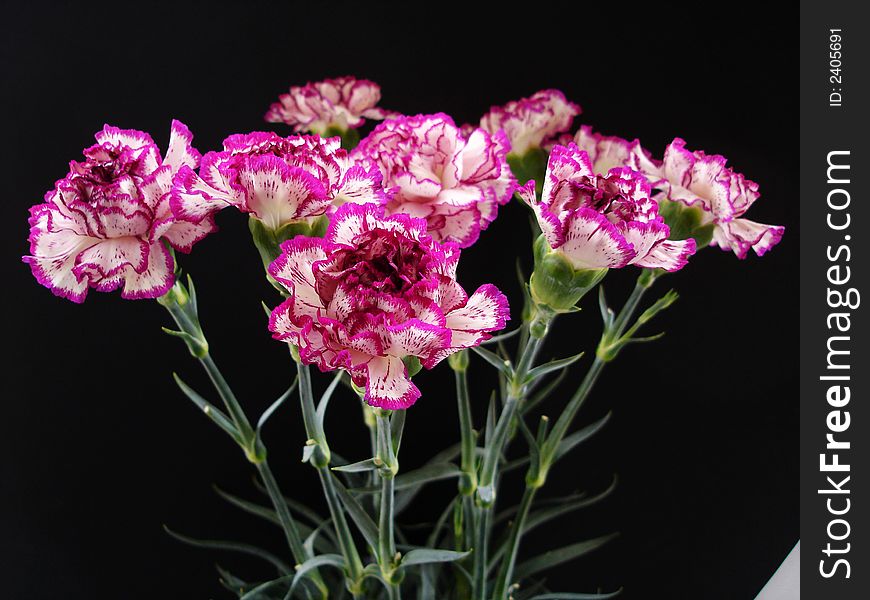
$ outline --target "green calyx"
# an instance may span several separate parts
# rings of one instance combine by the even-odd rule
[[[448,356],[448,363],[453,370],[457,372],[464,372],[467,370],[469,363],[469,352],[466,350],[461,350]]]
[[[523,185],[530,180],[535,180],[537,193],[539,194],[542,187],[547,165],[548,154],[544,149],[537,147],[528,149],[524,154],[520,155],[510,153],[505,157],[512,172],[520,184]]]
[[[659,204],[659,213],[664,219],[670,230],[669,239],[676,240],[695,239],[697,250],[707,246],[712,239],[714,227],[713,223],[704,223],[704,212],[699,206],[688,206],[682,203],[664,199]]]
[[[555,314],[573,312],[579,300],[602,280],[609,269],[576,269],[564,255],[550,249],[544,236],[539,236],[534,245],[535,268],[530,279],[530,289],[532,298],[539,311],[549,311]]]
[[[357,146],[360,140],[360,136],[357,130],[350,128],[346,129],[333,125],[326,128],[322,135],[325,138],[336,137],[336,136],[341,138],[341,147],[347,150],[351,150]]]
[[[297,236],[320,237],[324,236],[329,222],[327,216],[321,216],[310,220],[290,222],[274,229],[267,226],[252,214],[249,220],[249,227],[254,243],[260,254],[264,266],[267,270],[269,266],[281,253],[280,245],[284,242]]]

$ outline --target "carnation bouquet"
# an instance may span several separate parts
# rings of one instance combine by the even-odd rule
[[[207,373],[214,390],[194,390],[175,374],[179,390],[237,446],[255,470],[268,504],[220,492],[232,504],[279,527],[287,544],[280,555],[246,543],[208,542],[169,531],[182,542],[251,554],[269,564],[275,576],[255,581],[220,567],[220,581],[234,596],[245,599],[334,598],[578,599],[615,597],[620,590],[548,590],[546,569],[581,558],[610,541],[612,534],[580,541],[532,557],[523,550],[524,535],[569,513],[605,500],[614,486],[566,498],[544,498],[549,472],[606,425],[608,418],[585,422],[581,411],[603,369],[630,344],[655,341],[645,325],[678,300],[673,289],[647,300],[646,294],[669,273],[691,267],[692,256],[712,245],[743,259],[752,251],[760,257],[781,239],[784,229],[743,218],[759,195],[757,184],[729,168],[724,157],[690,149],[678,137],[658,154],[633,141],[572,126],[581,108],[553,89],[493,108],[475,124],[458,126],[446,113],[406,115],[379,107],[380,88],[371,81],[345,77],[290,88],[266,113],[266,120],[293,131],[229,134],[221,149],[200,154],[186,125],[173,120],[168,146],[162,150],[146,132],[106,126],[30,214],[30,251],[24,258],[38,281],[59,297],[82,303],[91,289],[131,299],[156,299],[174,324],[164,330],[181,341]],[[248,214],[252,240],[274,294],[264,304],[272,337],[287,348],[287,391],[258,416],[237,397],[216,363],[206,333],[214,324],[201,322],[192,274],[182,273],[183,256],[216,230],[215,214],[228,207]],[[461,257],[504,210],[527,211],[535,239],[533,246],[492,260],[532,259],[529,275],[518,269],[520,302],[510,306],[504,292],[490,283],[468,291],[457,278]],[[399,468],[405,420],[414,418],[414,403],[428,400],[413,378],[422,369],[438,369],[455,380],[455,411],[454,438],[417,469]],[[324,506],[302,506],[271,469],[262,426],[278,411],[291,412],[304,423],[307,439],[299,440],[302,460],[322,487]],[[568,357],[546,357],[546,341],[555,324],[575,320],[581,307],[601,312],[599,342]],[[370,445],[336,450],[325,425],[326,411],[338,411],[367,431]],[[437,515],[409,511],[428,485],[451,480],[455,494]],[[610,306],[603,289],[610,274],[635,278],[633,292],[618,306]],[[479,373],[497,382],[489,397],[472,397],[468,378]],[[517,506],[504,502],[510,472],[520,473]],[[485,406],[486,419],[475,423],[476,406]],[[536,410],[547,400],[548,415]]]

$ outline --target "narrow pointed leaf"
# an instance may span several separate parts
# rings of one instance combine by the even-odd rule
[[[176,373],[173,373],[173,377],[176,384],[184,394],[216,424],[234,439],[237,443],[242,444],[241,436],[237,429],[228,416],[219,409],[207,401],[200,395],[186,384]]]
[[[580,542],[546,552],[534,558],[528,560],[518,565],[515,570],[515,579],[521,580],[584,555],[600,547],[615,538],[618,534],[610,534],[604,536]]]
[[[352,473],[379,470],[379,465],[375,464],[375,460],[372,458],[350,464],[332,467],[333,471]]]
[[[410,551],[402,558],[400,566],[405,567],[422,564],[434,563],[453,562],[462,559],[470,554],[470,551],[462,552],[426,548],[428,549],[415,549]]]
[[[501,373],[507,375],[510,373],[511,368],[509,364],[498,355],[479,346],[477,346],[470,349],[480,356],[499,371]]]
[[[532,410],[543,401],[547,400],[565,379],[569,371],[566,369],[557,374],[559,375],[523,404],[521,408],[524,414]],[[534,390],[539,382],[533,382],[529,387],[530,391]]]
[[[343,375],[343,371],[338,371],[334,377],[330,384],[324,392],[316,408],[316,415],[319,426],[322,430],[326,412],[328,405],[337,386],[341,380]]]
[[[275,555],[268,551],[252,545],[239,542],[220,540],[203,540],[189,537],[175,532],[164,525],[164,530],[172,537],[182,542],[193,546],[211,549],[223,550],[241,553],[260,558],[270,563],[283,573],[289,573],[291,570],[287,564]]]
[[[248,501],[224,491],[217,486],[213,486],[214,491],[223,499],[229,503],[243,510],[248,513],[278,525],[281,525],[276,513],[273,509],[261,505],[254,502]]]
[[[284,496],[284,501],[294,514],[304,516],[312,525],[317,526],[325,521],[324,517],[319,514],[315,511],[300,502],[288,497]],[[268,492],[258,478],[254,477],[253,480],[254,485],[263,495],[268,496]]]
[[[555,460],[560,459],[578,445],[593,436],[605,426],[612,416],[612,412],[608,412],[606,415],[597,421],[569,435],[562,439],[557,448],[555,454]]]
[[[510,332],[491,337],[491,338],[485,341],[481,342],[481,345],[492,345],[501,343],[517,335],[521,330],[520,326],[511,331]]]
[[[336,478],[334,484],[339,498],[353,521],[369,546],[373,548],[378,548],[379,536],[377,526],[374,521],[358,501]]]
[[[531,382],[551,372],[565,369],[579,360],[584,355],[583,351],[579,354],[563,359],[552,361],[534,368],[528,373],[525,379],[526,383]]]
[[[258,432],[277,409],[292,395],[298,384],[298,375],[287,390],[268,408],[264,412],[258,421],[256,428]]]
[[[255,587],[243,595],[239,600],[264,600],[268,598],[274,598],[275,596],[267,594],[268,591],[281,585],[289,586],[295,577],[295,574],[289,574],[261,584]]]
[[[291,585],[290,591],[288,593],[292,592],[302,579],[309,573],[321,567],[330,566],[337,568],[344,572],[346,568],[346,564],[344,559],[341,555],[335,554],[323,554],[311,558],[296,567],[296,573]]]
[[[396,410],[392,412],[391,421],[391,441],[394,453],[398,455],[401,445],[401,443],[406,417],[407,410]]]

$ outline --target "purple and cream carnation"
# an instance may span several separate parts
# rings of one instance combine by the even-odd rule
[[[561,91],[553,89],[540,90],[528,98],[509,102],[502,106],[494,106],[480,119],[480,127],[493,135],[502,129],[509,140],[512,154],[521,156],[531,149],[544,147],[548,142],[571,128],[574,117],[581,113],[580,106],[567,100]]]
[[[223,151],[206,153],[198,174],[190,168],[182,169],[175,181],[171,203],[178,216],[195,224],[230,205],[253,215],[271,229],[277,229],[289,223],[303,221],[326,214],[345,203],[382,203],[386,201],[386,194],[381,183],[381,172],[369,162],[352,160],[340,144],[339,137],[324,139],[317,136],[296,136],[282,137],[269,131],[233,135],[224,140]]]
[[[85,161],[71,161],[69,173],[45,195],[44,202],[30,208],[30,255],[24,257],[38,281],[56,295],[82,303],[89,288],[105,292],[121,288],[122,298],[132,299],[160,297],[174,284],[174,260],[166,244],[179,251],[189,252],[193,245],[215,229],[212,219],[206,217],[195,223],[177,219],[170,207],[170,192],[174,175],[181,169],[196,168],[201,154],[191,146],[192,134],[182,122],[172,121],[168,150],[164,156],[148,134],[137,130],[123,130],[107,125],[95,136],[97,143],[83,151]]]
[[[742,217],[759,197],[758,185],[727,166],[727,159],[719,155],[708,155],[701,151],[689,151],[684,140],[676,138],[665,150],[662,162],[645,171],[654,188],[662,190],[656,200],[679,202],[686,206],[701,208],[701,224],[714,224],[711,243],[726,251],[731,250],[741,259],[746,258],[751,248],[759,257],[781,241],[785,227],[758,223]]]
[[[470,246],[496,217],[498,206],[508,202],[517,184],[506,161],[509,145],[502,131],[491,135],[482,129],[475,129],[466,136],[462,134],[448,115],[438,114],[389,119],[378,125],[352,153],[354,157],[372,162],[380,169],[385,186],[390,187],[393,195],[386,206],[388,214],[406,214],[427,221],[429,234],[438,242],[451,242],[463,247]]]
[[[490,337],[489,332],[502,329],[510,316],[506,297],[492,285],[483,285],[469,297],[455,278],[460,252],[456,244],[435,242],[427,232],[427,222],[402,214],[385,216],[382,207],[373,204],[359,205],[347,204],[335,212],[324,238],[297,237],[282,244],[282,253],[271,265],[268,272],[291,293],[289,298],[272,312],[269,326],[275,338],[298,346],[300,359],[307,364],[315,364],[323,371],[346,369],[357,386],[365,389],[365,401],[370,405],[390,409],[405,409],[421,396],[408,373],[402,358],[417,357],[425,368],[430,369],[447,356],[462,349],[478,345]]]
[[[265,116],[266,122],[284,123],[292,126],[295,132],[308,131],[322,136],[330,130],[343,131],[359,127],[368,119],[381,120],[393,114],[378,107],[381,96],[381,89],[375,82],[350,76],[346,76],[307,84],[303,86],[292,86],[288,92],[279,96],[279,101],[271,105]]]
[[[630,265],[676,271],[683,267],[696,248],[695,240],[667,240],[670,231],[658,211],[658,205],[651,197],[650,184],[642,174],[627,167],[611,168],[606,175],[596,174],[588,155],[573,143],[566,146],[555,146],[551,151],[540,201],[536,198],[534,182],[530,181],[519,190],[520,197],[534,210],[543,234],[551,249],[562,254],[575,269],[621,268]]]

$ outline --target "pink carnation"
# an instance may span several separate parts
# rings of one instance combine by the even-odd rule
[[[85,162],[71,161],[69,174],[45,195],[45,202],[30,208],[30,254],[22,259],[29,264],[37,280],[57,295],[78,302],[84,301],[89,287],[106,292],[122,287],[122,297],[130,299],[160,297],[174,284],[174,261],[164,241],[177,250],[189,252],[194,244],[215,229],[211,219],[206,218],[195,224],[177,220],[170,209],[170,192],[173,176],[179,169],[196,167],[201,155],[191,146],[192,136],[186,125],[173,120],[168,150],[164,158],[148,134],[134,130],[123,130],[107,125],[95,136],[97,143],[83,151]]]
[[[421,394],[408,375],[402,357],[416,356],[429,370],[451,353],[476,345],[490,337],[488,332],[502,329],[509,317],[507,298],[492,285],[482,285],[470,298],[456,280],[456,269],[460,252],[454,244],[436,244],[426,232],[426,222],[402,214],[385,217],[381,206],[369,205],[344,205],[334,215],[324,238],[297,237],[282,244],[282,254],[273,262],[268,272],[288,289],[292,296],[272,312],[269,326],[275,338],[298,345],[301,360],[307,364],[317,364],[321,370],[346,369],[359,387],[365,387],[365,400],[371,405],[391,409],[405,408],[413,404]]]
[[[347,76],[289,88],[289,93],[279,95],[279,101],[271,105],[265,116],[265,121],[292,125],[295,132],[309,131],[322,136],[331,128],[343,131],[361,126],[366,118],[379,120],[393,114],[376,106],[381,96],[380,87],[372,81]]]
[[[505,157],[509,147],[502,131],[491,135],[481,129],[474,130],[465,138],[449,116],[440,114],[393,118],[382,123],[354,149],[353,156],[369,159],[380,168],[386,186],[392,186],[395,193],[386,210],[392,214],[402,213],[427,220],[430,235],[438,242],[455,242],[462,248],[473,244],[496,216],[498,207],[510,199],[516,184]]]
[[[383,203],[386,199],[378,169],[363,162],[353,162],[341,147],[339,138],[323,139],[317,136],[292,136],[284,138],[270,132],[256,132],[248,134],[237,134],[226,138],[223,152],[209,152],[203,157],[199,175],[189,168],[182,169],[174,185],[172,205],[179,217],[195,223],[230,205],[254,215],[273,230],[288,223],[322,215],[345,202],[362,203]]]
[[[534,182],[530,181],[520,189],[520,196],[532,207],[549,246],[564,255],[576,269],[620,268],[632,264],[675,271],[683,267],[696,247],[694,239],[675,241],[668,240],[669,229],[658,212],[657,203],[651,199],[650,184],[641,174],[627,167],[613,168],[604,176],[595,173],[588,155],[573,143],[566,146],[555,146],[550,155],[541,201],[536,200]]]
[[[684,140],[677,138],[666,149],[661,164],[648,169],[646,173],[654,187],[662,190],[661,198],[683,203],[688,206],[699,206],[703,211],[704,223],[714,223],[714,230],[711,244],[733,252],[742,260],[752,248],[760,257],[780,241],[784,232],[784,227],[758,223],[741,218],[759,197],[758,185],[726,166],[727,160],[721,155],[707,155],[701,151],[692,152],[686,149]]]
[[[575,116],[581,113],[580,106],[567,100],[561,91],[553,89],[539,91],[527,98],[509,102],[501,107],[492,107],[489,112],[481,118],[480,127],[493,134],[500,130],[504,131],[510,143],[512,154],[523,155],[530,149],[544,146],[547,141],[570,129]]]

